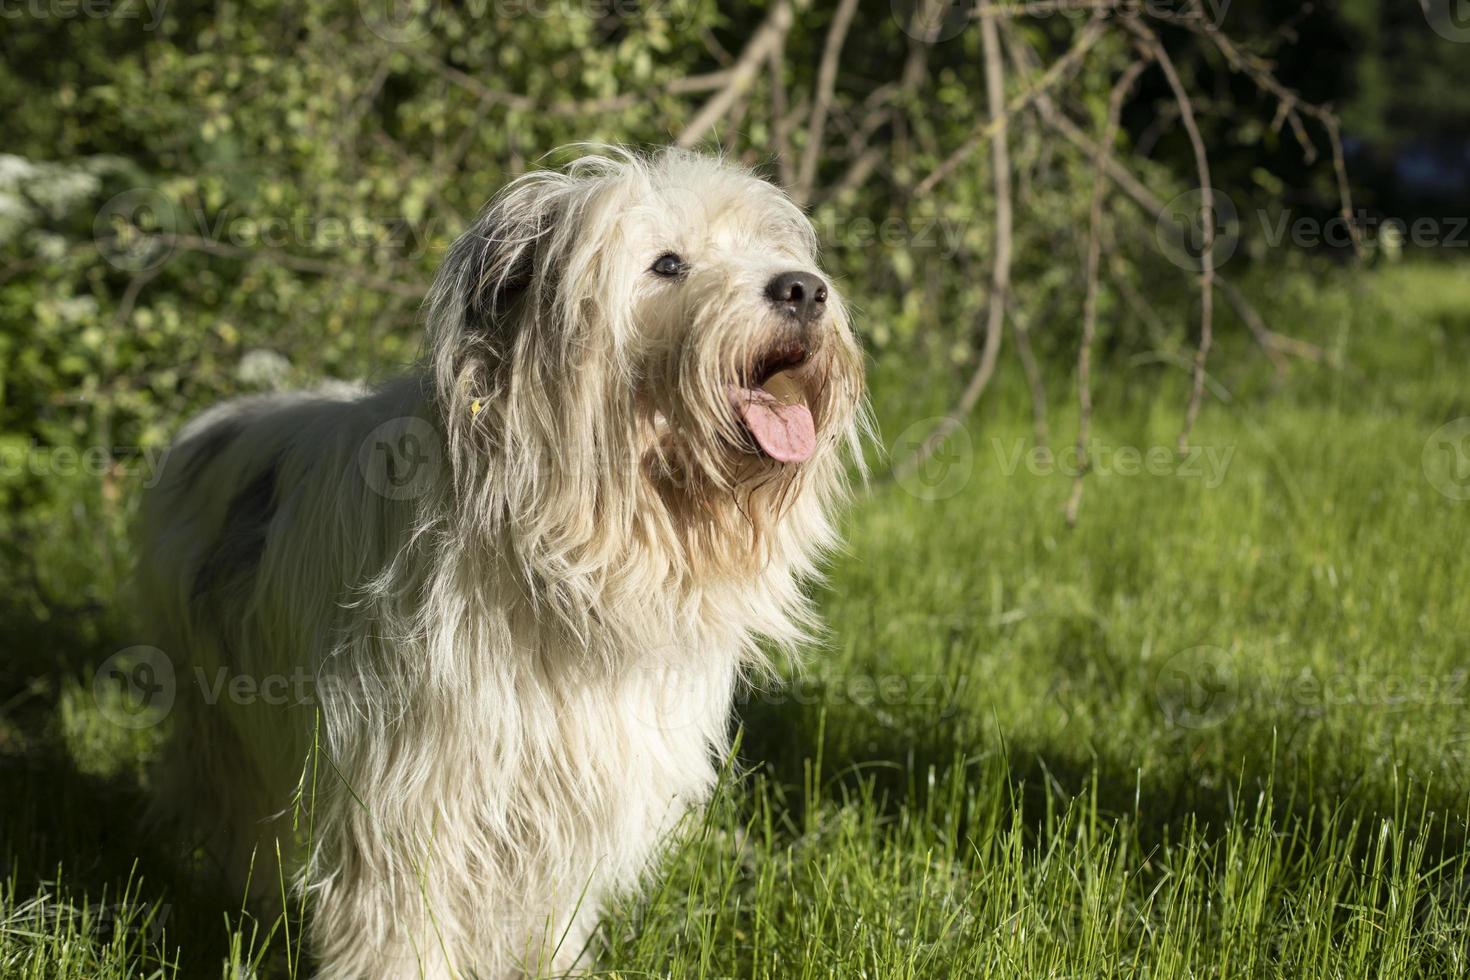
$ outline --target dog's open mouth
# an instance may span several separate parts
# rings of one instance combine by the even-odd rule
[[[727,387],[730,403],[763,454],[780,463],[801,463],[811,457],[816,445],[814,420],[805,398],[804,389],[793,373],[807,361],[809,351],[800,344],[786,344],[773,349],[764,356],[749,376],[747,384],[732,384]]]

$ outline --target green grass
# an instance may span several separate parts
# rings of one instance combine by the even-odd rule
[[[1442,423],[1470,414],[1470,275],[1452,267],[1416,266],[1334,276],[1311,290],[1291,276],[1258,293],[1275,326],[1324,344],[1340,367],[1299,366],[1277,383],[1227,320],[1215,380],[1230,397],[1207,404],[1195,440],[1218,460],[1209,478],[1176,472],[1092,474],[1075,531],[1060,518],[1070,477],[1002,465],[1031,436],[1024,392],[1007,376],[967,427],[969,472],[943,500],[878,479],[848,520],[847,546],[821,596],[832,634],[793,688],[756,692],[742,702],[740,763],[647,891],[609,917],[605,969],[625,977],[1463,977],[1470,973],[1470,584],[1465,557],[1470,505],[1437,492],[1423,463],[1426,441]],[[0,696],[0,826],[9,882],[0,892],[0,977],[104,978],[241,975],[290,976],[297,953],[282,924],[258,923],[134,831],[142,770],[157,734],[120,732],[98,713],[89,670],[125,642],[120,612],[26,607],[10,614]],[[1172,447],[1183,409],[1183,380],[1167,358],[1112,359],[1100,394],[1095,435],[1107,447]],[[945,406],[955,385],[890,358],[874,370],[875,399],[889,440]],[[1057,407],[1052,442],[1069,442],[1075,418]],[[56,554],[93,553],[59,527]],[[111,567],[106,540],[90,563]],[[1051,382],[1057,404],[1071,379]]]

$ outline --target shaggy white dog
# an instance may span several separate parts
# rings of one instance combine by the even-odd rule
[[[512,182],[450,249],[429,299],[427,353],[421,374],[370,391],[345,386],[230,401],[193,420],[179,436],[163,478],[145,503],[141,586],[162,647],[194,682],[179,692],[172,748],[159,773],[162,808],[189,823],[233,874],[268,895],[286,879],[305,891],[312,948],[324,978],[498,977],[560,973],[582,963],[605,898],[638,882],[674,821],[709,793],[728,742],[732,696],[743,673],[763,664],[760,642],[794,647],[815,625],[801,586],[835,536],[830,514],[842,497],[862,422],[861,359],[837,292],[817,269],[812,225],[780,191],[741,169],[696,154],[610,151]]]

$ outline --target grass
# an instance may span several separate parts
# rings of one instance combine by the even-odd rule
[[[1410,266],[1329,278],[1324,289],[1285,276],[1260,294],[1273,322],[1327,346],[1340,368],[1300,366],[1278,385],[1227,321],[1215,380],[1229,399],[1212,401],[1201,418],[1199,472],[1182,471],[1171,453],[1132,476],[1118,448],[1172,447],[1184,400],[1170,357],[1110,362],[1095,432],[1111,461],[1089,478],[1080,527],[1068,532],[1060,516],[1071,478],[1015,455],[1030,446],[1025,394],[1005,378],[928,485],[877,483],[849,517],[848,545],[821,594],[832,637],[793,684],[743,699],[740,758],[706,814],[692,822],[646,895],[611,912],[603,967],[623,977],[1463,977],[1470,973],[1470,583],[1465,556],[1470,504],[1435,490],[1448,474],[1425,443],[1442,423],[1469,415],[1470,277],[1452,267]],[[84,978],[308,975],[282,923],[259,923],[132,829],[156,732],[118,730],[100,712],[90,671],[125,642],[125,616],[109,608],[65,612],[30,606],[11,613],[0,677],[0,846],[9,879],[0,890],[0,977]],[[882,361],[873,382],[884,431],[893,440],[947,403],[948,391]],[[57,528],[55,564],[89,553],[78,529]],[[1065,446],[1076,423],[1058,410],[1053,441]],[[114,560],[108,538],[90,561],[99,578]]]

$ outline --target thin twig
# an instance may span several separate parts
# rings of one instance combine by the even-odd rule
[[[161,263],[139,273],[132,278],[125,289],[114,315],[113,324],[114,335],[118,335],[125,329],[140,296],[142,289],[162,272],[168,263],[168,259]]]
[[[1225,294],[1226,300],[1251,332],[1265,354],[1279,370],[1282,354],[1312,361],[1331,361],[1324,350],[1316,345],[1269,329],[1261,316],[1242,291],[1216,269],[1216,283]],[[1104,161],[1104,171],[1114,184],[1147,215],[1157,217],[1164,210],[1164,201],[1147,188],[1129,169],[1112,156]],[[1042,93],[1036,99],[1036,107],[1043,122],[1092,160],[1097,155],[1097,144],[1057,107],[1049,95]],[[1123,275],[1113,279],[1134,302],[1133,306],[1143,306],[1150,322],[1158,327],[1158,317]],[[1019,71],[1027,71],[1026,58],[1036,59],[1027,47],[1014,42],[1014,35],[1007,34],[1007,48]]]
[[[1199,277],[1200,313],[1199,342],[1195,353],[1192,383],[1184,423],[1178,438],[1178,452],[1185,453],[1188,449],[1190,436],[1197,419],[1204,395],[1206,362],[1213,342],[1213,327],[1215,215],[1214,196],[1207,152],[1197,122],[1190,97],[1166,49],[1152,30],[1137,19],[1125,19],[1124,23],[1137,37],[1141,46],[1158,64],[1171,90],[1193,150],[1201,197],[1199,207],[1202,234]]]
[[[920,0],[915,4],[906,33],[908,37],[908,51],[896,89],[891,95],[881,86],[866,100],[869,113],[860,130],[860,149],[856,149],[847,170],[825,196],[825,201],[838,200],[860,188],[877,168],[888,149],[887,141],[877,141],[870,138],[884,123],[898,128],[903,120],[903,114],[921,86],[927,74],[930,43],[921,39],[920,25],[933,14],[933,7],[947,0]],[[883,101],[891,98],[893,105],[885,106]]]
[[[677,78],[655,89],[581,100],[563,100],[549,104],[534,97],[490,88],[473,76],[445,63],[427,52],[406,47],[400,49],[487,105],[557,116],[593,115],[623,110],[645,103],[661,95],[686,95],[719,89],[731,82],[731,70],[723,69],[708,73]]]
[[[728,72],[727,80],[696,113],[675,140],[676,145],[688,148],[699,142],[707,132],[722,120],[737,100],[748,90],[761,66],[789,31],[794,20],[789,0],[779,0],[762,23],[756,30]]]
[[[1027,384],[1032,407],[1034,443],[1041,448],[1049,445],[1049,429],[1047,417],[1047,398],[1043,375],[1031,344],[1029,327],[1016,309],[1009,318],[1016,341],[1015,345]]]
[[[772,50],[768,63],[771,106],[771,123],[773,150],[782,187],[790,191],[794,183],[788,125],[785,117],[787,111],[784,72],[784,39]]]
[[[1083,491],[1085,477],[1092,464],[1087,450],[1093,410],[1091,379],[1092,352],[1096,331],[1103,233],[1102,226],[1105,193],[1109,185],[1105,173],[1105,161],[1110,158],[1120,125],[1124,102],[1148,62],[1141,59],[1130,64],[1112,87],[1108,102],[1108,112],[1093,161],[1094,170],[1089,215],[1089,232],[1086,259],[1086,283],[1082,335],[1079,346],[1077,376],[1079,416],[1076,444],[1078,464],[1065,510],[1065,518],[1069,527],[1075,527]]]
[[[1269,329],[1263,318],[1240,289],[1217,270],[1215,280],[1217,286],[1251,332],[1274,366],[1280,367],[1280,355],[1288,354],[1320,363],[1327,359],[1323,348]],[[1164,202],[1150,191],[1135,175],[1115,159],[1110,158],[1105,162],[1104,172],[1126,196],[1147,214],[1157,215],[1164,209]],[[1038,108],[1044,122],[1084,153],[1093,156],[1097,146],[1072,121],[1062,114],[1047,100],[1038,100]],[[1150,320],[1157,320],[1157,313]]]
[[[825,127],[834,93],[841,52],[857,8],[857,0],[840,0],[827,35],[816,81],[811,115],[807,127],[807,140],[802,156],[795,187],[791,190],[798,204],[805,204],[810,198],[823,143]]]
[[[1163,319],[1147,298],[1142,294],[1132,281],[1127,267],[1121,255],[1110,249],[1109,261],[1110,269],[1109,281],[1132,311],[1136,317],[1144,322],[1151,344],[1160,345],[1169,333]]]
[[[1167,18],[1209,39],[1234,70],[1250,79],[1257,87],[1278,100],[1277,120],[1284,118],[1290,121],[1309,164],[1315,160],[1316,152],[1299,118],[1303,114],[1317,122],[1327,134],[1332,157],[1340,213],[1348,227],[1355,253],[1360,260],[1366,254],[1353,206],[1350,186],[1348,181],[1340,132],[1340,123],[1335,113],[1327,107],[1304,101],[1298,94],[1281,83],[1273,73],[1271,65],[1260,58],[1243,50],[1213,23],[1206,19],[1186,18]]]
[[[370,275],[348,264],[331,262],[272,249],[254,249],[187,235],[161,234],[153,237],[161,244],[210,255],[246,260],[264,260],[297,271],[349,280],[375,290],[412,299],[421,299],[424,294],[424,287]]]
[[[996,114],[992,114],[984,126],[980,127],[915,187],[914,195],[920,198],[932,190],[980,146],[1004,131],[1009,117],[1020,112],[1061,81],[1078,65],[1085,54],[1103,34],[1103,20],[1095,18],[1088,22],[1071,48],[1052,64],[1036,83],[1017,95]],[[985,18],[981,21],[983,41],[987,24],[995,24],[995,18]]]
[[[1009,295],[1012,240],[1011,174],[1007,133],[1007,120],[1010,112],[1004,99],[1004,75],[996,20],[981,20],[981,37],[988,110],[996,133],[991,145],[994,189],[996,200],[995,231],[995,250],[984,346],[979,363],[953,411],[941,420],[912,456],[894,468],[894,477],[902,477],[916,470],[942,445],[973,409],[992,377],[998,357]]]

